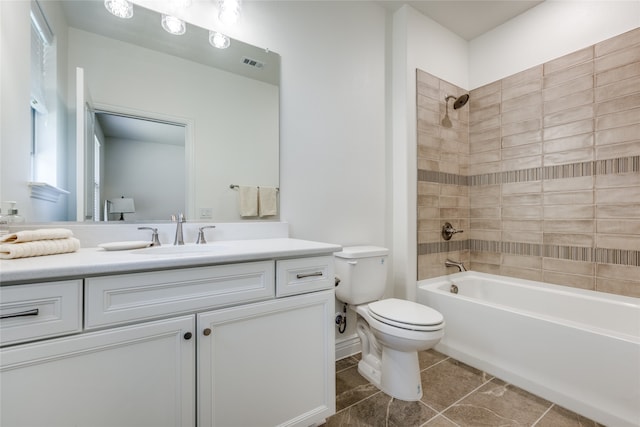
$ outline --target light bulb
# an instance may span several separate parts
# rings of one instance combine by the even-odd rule
[[[176,35],[181,35],[185,33],[186,29],[185,22],[173,16],[169,15],[164,15],[163,13],[161,22],[163,29],[164,29],[171,34]]]
[[[119,18],[128,19],[133,16],[133,6],[131,2],[127,0],[104,0],[104,4],[106,9],[111,13]]]
[[[229,37],[221,33],[214,31],[209,31],[209,41],[211,45],[219,49],[227,49],[230,45],[230,41]]]

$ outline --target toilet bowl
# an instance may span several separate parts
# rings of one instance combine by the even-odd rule
[[[341,281],[336,288],[336,297],[357,314],[357,325],[356,330],[362,345],[362,358],[358,365],[358,372],[377,387],[394,398],[409,401],[418,400],[423,396],[417,352],[431,348],[439,342],[444,333],[444,320],[442,315],[435,310],[415,302],[392,298],[378,300],[384,292],[386,280],[386,261],[388,250],[384,248],[365,246],[344,248],[342,252],[336,253],[336,272]]]

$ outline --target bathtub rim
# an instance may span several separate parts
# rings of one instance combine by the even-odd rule
[[[490,280],[509,285],[513,285],[539,291],[553,292],[572,297],[578,295],[582,298],[593,300],[600,300],[605,299],[638,310],[640,321],[640,298],[602,292],[524,279],[473,271],[466,271],[443,276],[419,280],[417,284],[417,293],[422,289],[426,292],[433,292],[460,299],[485,305],[532,318],[540,318],[556,324],[567,324],[582,330],[609,336],[640,345],[640,332],[636,335],[596,326],[586,323],[533,311],[511,307],[507,305],[449,292],[448,287],[456,280],[468,278],[477,278]]]

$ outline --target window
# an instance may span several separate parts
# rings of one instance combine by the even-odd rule
[[[32,0],[31,5],[31,92],[30,96],[31,114],[31,180],[57,185],[56,165],[57,166],[56,122],[55,57],[54,36],[38,2]]]

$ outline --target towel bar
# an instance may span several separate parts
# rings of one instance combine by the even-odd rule
[[[236,189],[240,187],[239,185],[234,184],[230,184],[229,188],[232,189]],[[276,187],[276,191],[279,191],[279,187]],[[259,186],[258,187],[259,189]]]

